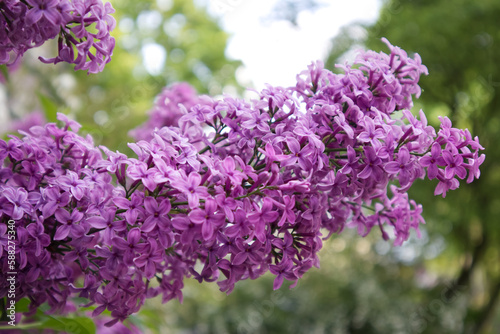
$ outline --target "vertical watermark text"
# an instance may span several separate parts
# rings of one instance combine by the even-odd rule
[[[16,237],[17,237],[15,225],[15,220],[9,220],[7,226],[7,252],[8,256],[7,259],[8,270],[7,275],[8,289],[7,294],[7,304],[5,305],[5,309],[6,317],[9,319],[8,324],[15,327],[16,309],[15,305],[16,301],[16,288],[17,274],[15,254],[16,252]]]

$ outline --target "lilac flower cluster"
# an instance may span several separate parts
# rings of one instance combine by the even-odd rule
[[[412,96],[420,93],[419,76],[428,72],[417,55],[413,58],[388,43],[390,55],[370,51],[361,53],[353,66],[343,65],[344,74],[334,74],[316,63],[297,76],[297,86],[290,88],[268,87],[260,92],[258,99],[249,102],[229,97],[197,104],[186,98],[183,107],[169,105],[164,98],[156,108],[172,110],[178,120],[153,131],[150,137],[129,145],[138,158],[131,158],[103,147],[94,148],[91,139],[76,135],[78,124],[60,115],[66,126],[61,129],[52,124],[34,127],[20,139],[13,137],[7,142],[0,141],[0,220],[15,219],[19,238],[18,255],[20,287],[16,297],[30,297],[33,310],[46,301],[54,311],[63,310],[71,296],[85,297],[95,306],[94,317],[108,309],[114,319],[109,326],[139,310],[145,299],[161,295],[164,302],[181,297],[185,276],[208,282],[216,281],[222,291],[231,292],[237,281],[256,278],[269,271],[275,275],[274,289],[278,289],[285,280],[295,282],[313,266],[319,266],[318,254],[324,239],[348,226],[356,228],[363,237],[376,226],[386,240],[392,232],[396,246],[407,240],[411,229],[417,230],[423,221],[421,206],[409,199],[406,192],[417,178],[438,179],[436,193],[445,196],[447,191],[457,188],[462,178],[470,182],[479,177],[479,166],[484,160],[479,142],[468,131],[452,128],[450,120],[444,117],[439,132],[428,126],[422,111],[418,119],[411,114]],[[161,95],[173,96],[179,85]],[[5,291],[5,281],[0,280],[0,291]],[[2,274],[7,262],[1,259]]]
[[[115,19],[109,14],[115,12],[110,3],[103,3],[99,0],[7,0],[0,2],[0,65],[16,63],[28,49],[40,46],[50,39],[58,38],[58,56],[50,59],[39,57],[42,62],[55,64],[62,61],[75,64],[75,70],[86,70],[90,73],[101,72],[110,59],[115,45],[115,39],[109,35],[116,25]]]
[[[48,122],[43,112],[39,110],[35,110],[23,116],[22,118],[10,121],[8,125],[8,131],[13,132],[17,132],[20,130],[26,132],[32,127],[38,125],[42,125]]]
[[[153,108],[148,112],[149,116],[146,122],[140,126],[130,131],[130,136],[137,140],[148,140],[152,138],[154,130],[166,126],[177,126],[180,117],[187,113],[190,109],[196,105],[210,105],[212,102],[210,98],[205,96],[199,96],[194,88],[190,85],[184,82],[180,82],[164,88],[160,94],[156,98]]]

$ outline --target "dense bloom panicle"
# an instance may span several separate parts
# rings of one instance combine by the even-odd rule
[[[473,139],[469,131],[453,128],[450,119],[442,118],[439,132],[428,126],[423,112],[417,117],[411,115],[412,97],[419,94],[418,78],[428,72],[417,56],[410,59],[404,51],[389,44],[390,54],[363,52],[354,63],[358,66],[343,65],[344,74],[334,74],[316,62],[297,77],[297,85],[289,88],[267,86],[257,99],[249,102],[227,97],[219,100],[195,97],[193,90],[184,84],[170,87],[163,91],[152,114],[152,121],[134,131],[139,141],[129,145],[138,157],[134,158],[93,145],[90,137],[82,138],[77,134],[78,124],[61,115],[62,127],[50,124],[30,128],[22,137],[0,142],[0,158],[3,163],[0,175],[0,254],[6,250],[4,224],[14,219],[18,234],[19,285],[16,297],[30,297],[32,311],[46,301],[54,311],[62,308],[72,296],[83,296],[96,306],[93,316],[109,309],[114,323],[139,310],[146,298],[162,295],[163,302],[182,297],[183,279],[190,276],[201,282],[217,281],[222,291],[231,292],[238,281],[256,278],[269,271],[276,276],[273,286],[276,290],[287,280],[295,282],[313,266],[319,266],[318,254],[325,239],[347,227],[355,228],[364,237],[375,227],[386,241],[392,233],[395,245],[401,245],[423,222],[422,207],[409,198],[406,190],[419,178],[438,179],[435,193],[444,196],[464,179],[469,183],[480,176],[479,167],[485,158],[477,138]],[[37,13],[32,19],[58,20],[54,12]],[[6,291],[7,279],[1,279],[0,291]],[[76,2],[83,11],[85,1]],[[100,18],[104,12],[93,9]]]
[[[154,130],[167,126],[174,126],[178,125],[179,119],[193,107],[197,105],[206,105],[211,103],[210,99],[198,96],[195,89],[187,83],[177,83],[165,88],[162,92],[157,96],[153,107],[149,114],[148,120],[142,125],[130,131],[130,135],[137,140],[147,140],[152,138]]]
[[[23,1],[14,0],[0,2],[0,65],[6,64],[11,65],[19,61],[27,50],[41,45],[48,40],[58,37],[58,56],[48,59],[40,56],[42,62],[55,64],[62,61],[75,64],[75,70],[86,70],[90,73],[101,72],[105,66],[110,60],[115,44],[114,38],[109,35],[116,25],[115,19],[109,14],[115,13],[110,3],[103,4],[100,0],[31,0]]]

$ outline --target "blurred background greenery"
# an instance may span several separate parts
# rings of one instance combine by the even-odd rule
[[[410,192],[411,197],[423,205],[427,223],[420,238],[412,237],[403,247],[394,247],[376,235],[361,238],[352,231],[346,231],[326,242],[321,254],[321,268],[310,270],[294,289],[272,290],[272,277],[264,277],[258,280],[241,282],[229,297],[218,291],[216,285],[187,280],[183,305],[175,301],[164,305],[154,299],[130,321],[146,333],[473,333],[500,333],[500,312],[497,307],[500,290],[500,238],[497,218],[500,210],[500,150],[495,146],[500,140],[500,27],[497,22],[500,15],[500,2],[496,0],[385,0],[376,22],[372,24],[353,24],[342,28],[341,33],[332,40],[330,52],[325,61],[327,68],[335,70],[334,64],[350,58],[358,47],[387,51],[380,38],[385,37],[410,53],[419,52],[431,75],[421,79],[423,94],[413,110],[424,109],[431,124],[437,125],[437,115],[449,116],[457,127],[466,127],[479,136],[488,156],[481,169],[481,178],[472,184],[462,186],[444,199],[433,196],[434,182],[417,182]],[[227,58],[224,52],[229,37],[203,6],[192,0],[155,1],[114,0],[113,4],[117,11],[117,47],[112,61],[100,75],[88,76],[59,64],[56,71],[29,58],[3,86],[9,111],[14,116],[18,110],[44,109],[49,117],[57,110],[73,114],[97,142],[125,152],[128,131],[146,119],[146,112],[152,105],[154,97],[167,84],[177,81],[188,81],[202,93],[217,95],[222,93],[241,94],[242,88],[234,76],[241,62]],[[323,0],[282,0],[272,16],[296,26],[300,12],[312,8],[320,11]],[[151,66],[145,60],[154,48],[157,54],[169,54],[164,65]]]

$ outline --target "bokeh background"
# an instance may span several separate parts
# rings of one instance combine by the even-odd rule
[[[216,96],[224,94],[251,98],[254,93],[246,88],[262,89],[266,84],[292,86],[296,74],[314,60],[323,59],[328,69],[335,71],[335,64],[352,59],[359,48],[387,51],[381,36],[411,53],[419,53],[430,74],[420,80],[423,92],[413,111],[424,110],[430,123],[436,126],[438,115],[450,117],[455,126],[466,128],[479,137],[487,152],[479,180],[448,194],[446,199],[433,196],[434,183],[417,181],[409,195],[423,205],[426,224],[419,239],[414,235],[402,247],[395,247],[374,234],[363,238],[348,230],[326,242],[321,253],[321,268],[310,270],[294,289],[272,290],[272,277],[241,282],[229,297],[218,291],[217,285],[187,280],[183,305],[175,301],[162,306],[160,300],[150,300],[140,312],[124,323],[146,333],[381,333],[500,333],[500,312],[498,308],[500,291],[500,176],[498,144],[500,140],[500,2],[496,0],[352,0],[290,0],[268,1],[231,0],[112,0],[118,24],[114,34],[118,42],[113,58],[103,73],[88,76],[62,64],[55,67],[41,64],[36,58],[41,54],[51,55],[55,48],[51,45],[28,53],[23,63],[9,74],[3,72],[4,79],[0,87],[0,131],[4,136],[17,128],[47,120],[54,121],[57,111],[69,114],[83,124],[82,132],[91,134],[97,143],[128,153],[128,131],[144,121],[155,97],[165,85],[186,80],[201,93]]]

